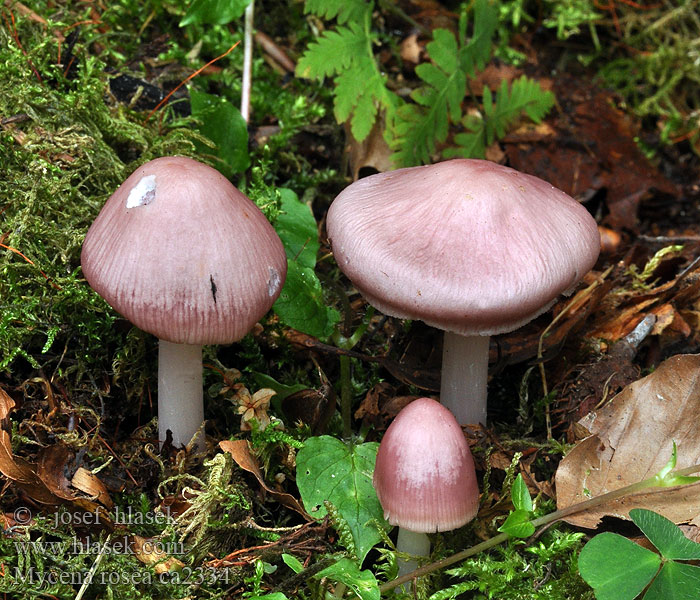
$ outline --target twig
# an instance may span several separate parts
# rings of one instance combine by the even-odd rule
[[[174,93],[189,81],[215,62],[226,56],[238,46],[240,42],[235,42],[227,51],[213,59],[195,71],[180,83],[163,98],[151,111],[146,118],[146,121],[150,120],[154,113],[158,111],[169,99]]]
[[[250,109],[250,100],[252,73],[253,26],[254,14],[254,0],[252,0],[245,11],[244,47],[243,68],[241,103],[241,114],[246,123],[249,121]]]

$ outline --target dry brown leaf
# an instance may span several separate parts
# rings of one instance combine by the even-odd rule
[[[163,542],[154,538],[146,538],[136,535],[131,535],[130,548],[139,561],[148,566],[153,566],[155,572],[160,574],[177,570],[181,570],[185,566],[183,562],[167,554],[162,548]]]
[[[4,422],[15,405],[14,400],[0,387],[0,423],[5,424]]]
[[[260,484],[262,488],[276,500],[285,506],[297,512],[308,520],[312,520],[297,499],[285,492],[280,492],[269,487],[265,482],[262,474],[255,458],[251,453],[249,444],[247,440],[224,440],[219,443],[219,447],[224,451],[230,454],[239,467],[253,474]]]
[[[74,493],[70,488],[70,483],[64,475],[64,468],[72,456],[72,452],[65,446],[59,444],[44,448],[39,453],[39,459],[36,469],[37,475],[54,495],[65,500],[72,500],[76,497]]]
[[[104,483],[94,474],[90,471],[80,466],[73,476],[70,484],[75,488],[86,494],[91,498],[98,501],[105,506],[111,509],[114,504]]]
[[[574,447],[560,463],[555,477],[558,508],[563,508],[651,477],[665,465],[671,456],[674,440],[678,448],[678,469],[700,463],[700,432],[697,417],[700,412],[700,355],[677,355],[663,362],[655,372],[629,385],[600,410],[592,412],[579,422],[592,434]],[[657,511],[676,523],[700,521],[700,482],[671,488],[656,488],[608,503],[588,512],[575,514],[565,519],[576,526],[595,528],[603,516],[614,516],[627,519],[630,508],[645,508]]]
[[[503,81],[511,82],[522,74],[522,70],[508,64],[492,62],[490,63],[470,81],[470,88],[476,91],[481,95],[482,89],[486,86],[493,92],[497,91],[500,87]]]
[[[358,142],[352,135],[346,122],[346,136],[348,141],[347,148],[352,179],[357,181],[361,168],[370,168],[380,172],[390,171],[394,168],[391,158],[392,152],[382,134],[386,128],[383,114],[375,123],[369,134],[362,142]]]
[[[0,472],[24,491],[30,497],[38,502],[46,504],[56,504],[60,502],[59,498],[51,492],[37,474],[35,465],[13,455],[10,434],[4,429],[0,429]],[[5,421],[15,404],[12,398],[0,388],[0,421]]]
[[[400,57],[406,62],[416,64],[420,62],[421,54],[423,50],[423,46],[418,43],[418,34],[411,34],[402,41],[400,47]]]

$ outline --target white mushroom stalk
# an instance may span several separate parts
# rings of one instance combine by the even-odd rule
[[[159,343],[158,366],[158,416],[159,440],[165,441],[169,430],[172,435],[172,445],[177,448],[188,444],[204,421],[203,396],[202,345],[176,344],[160,339]],[[203,432],[198,441],[198,445],[202,448]]]
[[[485,335],[465,336],[445,330],[443,343],[440,400],[453,414],[459,423],[466,424],[486,423],[487,413],[487,393],[489,346],[490,336]]]

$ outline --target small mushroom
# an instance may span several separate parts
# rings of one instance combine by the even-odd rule
[[[370,304],[388,315],[408,319],[419,319],[444,331],[441,401],[454,413],[460,423],[485,423],[489,336],[514,330],[546,311],[560,294],[569,292],[595,263],[600,250],[600,237],[594,220],[581,204],[543,180],[485,160],[457,159],[428,166],[414,167],[373,175],[350,184],[332,203],[327,216],[327,230],[338,265]]]
[[[399,525],[397,550],[418,556],[429,556],[430,542],[427,533],[457,529],[472,520],[478,512],[479,492],[473,459],[462,430],[450,411],[438,402],[429,398],[418,398],[402,409],[387,430],[381,442],[376,459],[373,482],[386,519],[393,525]],[[415,563],[410,562],[400,565],[401,574],[415,569]]]
[[[137,326],[159,337],[158,397],[159,437],[162,443],[170,429],[174,447],[187,444],[203,422],[202,345],[231,343],[242,338],[269,309],[279,295],[286,276],[286,257],[281,241],[266,218],[254,204],[215,169],[186,157],[163,157],[151,161],[136,169],[108,200],[89,229],[83,244],[81,259],[84,275],[91,287],[115,309]]]

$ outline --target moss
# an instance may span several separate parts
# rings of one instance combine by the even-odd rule
[[[1,214],[0,242],[4,245],[0,257],[0,371],[38,369],[71,381],[71,390],[83,379],[87,370],[99,366],[108,371],[110,354],[123,343],[123,333],[114,328],[116,316],[88,287],[81,276],[79,255],[84,234],[107,197],[139,163],[164,154],[193,154],[193,133],[186,127],[175,128],[155,119],[146,123],[142,114],[133,112],[110,96],[105,62],[90,53],[91,42],[98,32],[88,26],[72,49],[73,66],[66,75],[58,63],[59,41],[51,32],[67,31],[72,24],[68,20],[41,24],[16,15],[16,30],[0,28],[0,43],[7,49],[0,67],[0,114],[2,118],[0,146],[5,174],[0,182]],[[119,367],[127,370],[128,353],[121,352]]]

